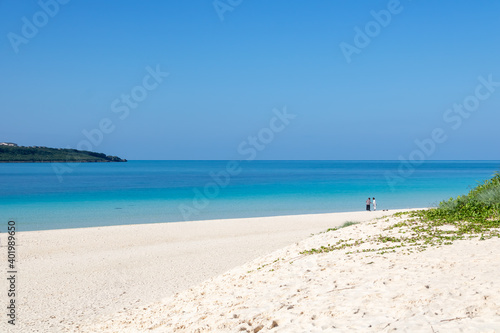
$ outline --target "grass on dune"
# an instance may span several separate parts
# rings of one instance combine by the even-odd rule
[[[441,202],[438,207],[432,209],[398,213],[392,216],[401,220],[385,229],[380,235],[354,239],[342,239],[333,244],[300,252],[304,254],[322,253],[336,250],[351,249],[348,253],[359,252],[375,252],[381,254],[398,250],[407,253],[422,251],[431,246],[449,245],[458,240],[474,238],[482,240],[500,236],[500,172],[497,172],[494,177],[478,185],[466,195]],[[371,243],[369,247],[365,246],[360,250],[361,244]],[[327,231],[336,230],[340,228],[334,228]]]
[[[335,231],[342,228],[348,227],[354,225],[359,224],[359,222],[351,221],[347,221],[342,224],[342,225],[338,227],[332,228],[327,229],[326,232]]]

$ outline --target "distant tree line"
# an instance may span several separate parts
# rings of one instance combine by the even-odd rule
[[[127,160],[114,156],[108,156],[102,153],[86,151],[82,151],[74,149],[50,148],[46,147],[24,147],[0,146],[0,162],[126,162]]]

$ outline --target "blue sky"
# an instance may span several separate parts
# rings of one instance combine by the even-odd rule
[[[421,155],[428,159],[499,159],[500,87],[500,26],[500,1],[366,1],[230,0],[210,1],[142,1],[52,0],[32,1],[0,0],[0,98],[1,104],[0,141],[11,141],[23,145],[41,145],[53,147],[90,147],[94,150],[130,159],[242,159],[250,157],[241,152],[255,147],[256,159],[395,159]],[[285,109],[292,117],[285,123],[273,118]],[[357,51],[345,57],[341,45],[347,46]],[[150,71],[169,72],[155,80]],[[453,111],[454,104],[464,105],[470,110]],[[123,95],[133,96],[127,105]],[[439,139],[431,135],[437,130],[441,134]],[[256,147],[248,137],[257,138]]]

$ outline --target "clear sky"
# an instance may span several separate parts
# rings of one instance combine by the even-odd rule
[[[428,159],[500,159],[499,138],[500,108],[500,1],[423,0],[379,1],[220,0],[160,1],[41,0],[37,1],[0,0],[0,99],[1,107],[0,140],[26,145],[85,148],[130,159],[376,159],[395,160],[419,151]]]

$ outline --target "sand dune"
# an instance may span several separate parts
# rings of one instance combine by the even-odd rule
[[[389,214],[385,212],[359,212],[179,223],[173,223],[18,233],[19,249],[18,323],[15,328],[2,321],[0,328],[1,332],[238,332],[387,332],[396,330],[406,332],[500,332],[500,238],[481,241],[477,238],[409,254],[399,250],[393,253],[357,252],[350,248],[320,254],[304,255],[299,252],[345,240],[349,241],[392,232],[384,229],[402,219],[395,217],[371,220]],[[346,221],[357,221],[363,223],[329,232],[318,233]],[[377,247],[374,243],[367,242],[358,246],[359,250]],[[6,280],[2,280],[1,290],[7,290]]]
[[[44,231],[18,233],[18,265],[17,324],[14,328],[3,319],[0,323],[0,332],[45,332],[80,331],[92,323],[114,317],[116,312],[133,309],[139,306],[143,308],[238,266],[305,238],[309,235],[343,223],[347,220],[366,221],[387,212],[358,212],[352,213],[324,214],[174,223]],[[0,290],[7,290],[7,280],[2,278],[0,282]],[[1,246],[5,249],[6,234],[0,234]],[[6,265],[2,265],[3,276],[6,276]],[[2,292],[1,300],[7,301],[6,295]]]
[[[340,239],[356,239],[371,235],[388,233],[384,228],[399,221],[399,217],[387,220],[361,224],[314,236],[269,254],[162,301],[122,312],[111,319],[85,328],[89,331],[130,332],[150,331],[159,332],[385,332],[393,331],[414,332],[500,332],[500,262],[498,258],[500,239],[496,238],[483,241],[472,239],[420,252],[405,254],[401,252],[378,254],[365,252],[346,254],[350,249],[310,255],[300,255],[301,251],[333,243]],[[363,244],[361,248],[372,248],[375,244]]]

